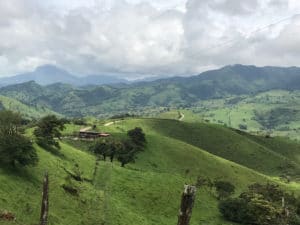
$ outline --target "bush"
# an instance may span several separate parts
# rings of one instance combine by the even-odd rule
[[[55,140],[61,138],[61,131],[65,128],[64,125],[64,120],[59,119],[55,116],[54,115],[50,115],[43,118],[38,122],[37,127],[34,131],[34,135],[36,136],[37,142],[40,146],[46,149],[51,150],[54,148],[59,149],[60,147],[59,142]]]
[[[247,125],[243,124],[239,124],[239,129],[243,130],[247,130],[248,129]]]
[[[235,186],[229,182],[225,181],[215,181],[214,184],[216,190],[218,195],[218,199],[223,199],[228,197],[233,194],[235,190]]]
[[[246,214],[246,210],[245,212],[246,207],[246,203],[243,199],[239,199],[230,199],[224,200],[219,203],[219,210],[223,216],[225,218],[230,221],[237,222],[241,222],[245,220]]]
[[[140,147],[144,147],[146,142],[145,134],[143,132],[142,128],[137,127],[133,129],[128,131],[127,134],[133,143]]]
[[[16,162],[23,166],[30,165],[36,165],[38,161],[38,157],[36,151],[33,147],[31,141],[20,133],[21,128],[20,130],[22,119],[19,114],[8,111],[0,111],[0,162],[5,164],[9,164],[15,166]]]
[[[285,193],[276,185],[269,184],[265,185],[258,184],[250,185],[248,191],[241,194],[238,198],[232,199],[228,199],[224,200],[219,203],[219,209],[221,213],[227,220],[239,223],[253,225],[251,224],[260,225],[289,225],[287,224],[299,225],[299,218],[298,205],[299,199],[297,199],[292,195]],[[282,207],[282,196],[285,200],[285,205]]]

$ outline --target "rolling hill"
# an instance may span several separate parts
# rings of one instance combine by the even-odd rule
[[[91,124],[96,124],[99,129],[110,133],[114,136],[121,136],[126,135],[126,131],[137,126],[142,127],[147,136],[147,146],[144,152],[140,153],[135,163],[127,165],[124,169],[116,162],[112,163],[101,161],[93,183],[87,180],[92,179],[96,158],[85,150],[86,143],[78,143],[77,141],[65,139],[61,144],[61,155],[54,155],[37,146],[40,161],[37,167],[15,171],[1,167],[0,172],[0,210],[8,210],[16,215],[16,224],[22,224],[27,225],[37,223],[39,216],[41,182],[44,172],[48,169],[50,176],[50,224],[64,225],[69,224],[77,225],[82,224],[89,225],[96,224],[127,225],[137,224],[144,225],[159,224],[163,225],[176,224],[181,191],[185,183],[195,183],[198,177],[208,177],[212,179],[221,179],[232,182],[236,186],[237,194],[244,190],[247,185],[256,182],[274,182],[280,184],[286,191],[294,191],[296,195],[300,195],[300,185],[295,175],[289,184],[285,183],[278,177],[287,172],[285,167],[280,167],[288,162],[292,165],[299,162],[299,144],[290,141],[273,139],[267,140],[261,137],[252,136],[217,125],[181,122],[165,119],[126,119],[108,126],[102,126],[106,122],[91,120]],[[214,225],[218,224],[229,225],[220,215],[217,209],[218,200],[210,190],[206,187],[198,189],[191,225],[203,224]],[[76,164],[87,181],[80,182],[72,180],[71,184],[79,188],[79,196],[73,196],[65,192],[62,185],[68,182],[66,170],[73,171]],[[63,135],[67,135],[79,130],[81,126],[69,125]],[[288,172],[297,174],[298,167],[290,167]],[[281,149],[290,148],[288,155]],[[0,220],[0,224],[5,224]]]
[[[89,115],[98,116],[105,114],[114,114],[131,111],[143,112],[145,108],[170,107],[179,107],[192,108],[196,106],[201,102],[206,100],[223,99],[227,97],[246,95],[251,95],[275,89],[290,91],[295,91],[300,89],[300,69],[295,67],[288,68],[272,67],[260,67],[237,65],[232,66],[227,66],[218,70],[209,71],[193,77],[179,77],[164,79],[148,82],[142,82],[118,86],[107,85],[103,86],[89,86],[81,88],[74,88],[69,85],[53,84],[49,86],[43,86],[30,82],[4,87],[0,89],[0,94],[11,98],[15,98],[25,104],[30,104],[43,105],[57,112],[68,116]]]
[[[8,86],[0,88],[0,94],[9,98],[14,99],[31,108],[38,109],[46,109],[68,117],[75,117],[94,116],[100,118],[104,118],[127,113],[150,117],[156,117],[162,113],[167,113],[173,110],[186,110],[190,118],[205,120],[250,132],[258,132],[266,134],[285,136],[294,139],[299,139],[300,127],[300,110],[298,106],[300,102],[300,69],[296,67],[285,68],[277,67],[260,67],[235,65],[225,67],[218,70],[208,71],[194,77],[177,77],[146,82],[118,85],[91,85],[83,87],[75,87],[69,84],[58,83],[42,86],[33,81]],[[23,111],[27,115],[31,114],[30,109]],[[36,113],[30,117],[37,117]]]
[[[10,111],[20,112],[25,119],[34,119],[42,117],[50,114],[59,115],[59,114],[47,108],[43,107],[29,106],[22,103],[14,99],[13,99],[3,96],[0,95],[0,110],[12,110]]]

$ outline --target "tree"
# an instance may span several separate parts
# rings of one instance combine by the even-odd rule
[[[109,143],[109,150],[110,160],[112,163],[116,155],[124,149],[124,145],[122,141],[116,140],[111,139]]]
[[[12,135],[17,134],[21,125],[22,118],[21,118],[20,114],[12,112],[13,111],[3,110],[1,111],[0,112],[0,134],[3,135]]]
[[[31,141],[20,133],[20,128],[22,119],[20,115],[16,113],[9,111],[0,111],[0,161],[5,164],[9,164],[15,166],[16,162],[23,166],[30,165],[36,165],[38,161],[38,157],[36,151],[33,147]]]
[[[125,165],[131,162],[134,162],[136,157],[135,155],[136,155],[137,150],[136,146],[132,141],[126,140],[127,141],[123,141],[123,147],[118,149],[117,156],[118,161],[120,161],[122,167],[125,167]]]
[[[140,147],[144,147],[146,143],[145,133],[144,135],[142,128],[137,127],[133,129],[128,131],[127,134],[133,143]]]
[[[104,140],[99,140],[95,142],[95,144],[90,147],[90,151],[99,156],[100,155],[104,156],[103,157],[103,160],[106,161],[106,158],[109,154],[109,144]]]
[[[243,224],[268,225],[300,225],[299,215],[298,208],[298,203],[300,200],[293,195],[284,192],[280,189],[278,185],[268,184],[264,185],[260,184],[255,184],[248,187],[249,189],[248,191],[244,192],[237,198],[232,199],[228,199],[221,201],[219,205],[219,209],[223,216],[227,219],[231,221],[236,222]]]
[[[54,115],[50,115],[43,118],[38,122],[37,127],[34,131],[34,135],[35,135],[37,139],[37,143],[41,146],[47,149],[51,149],[54,147],[58,149],[60,148],[59,142],[54,139],[60,139],[62,134],[61,133],[62,130],[64,130],[64,121],[59,119]]]

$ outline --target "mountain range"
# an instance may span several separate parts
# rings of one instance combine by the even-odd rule
[[[109,84],[124,83],[128,83],[129,81],[125,79],[120,78],[116,76],[108,75],[91,75],[80,77],[74,75],[63,69],[57,67],[53,65],[42,65],[44,66],[37,67],[34,71],[13,76],[9,77],[0,78],[0,86],[4,86],[22,83],[26,82],[33,81],[41,85],[49,85],[55,83],[64,83],[69,84],[75,86],[96,85]]]
[[[183,185],[187,183],[196,184],[198,189],[190,225],[203,224],[215,224],[232,225],[219,211],[220,200],[211,185],[217,181],[225,181],[233,185],[235,192],[233,196],[239,196],[253,183],[278,185],[285,191],[299,197],[299,179],[300,170],[299,143],[290,139],[300,137],[300,68],[261,67],[236,65],[210,71],[191,77],[179,77],[115,85],[111,84],[76,86],[67,82],[46,84],[42,85],[32,81],[10,85],[0,88],[0,109],[8,109],[20,112],[25,118],[38,118],[50,114],[78,118],[89,116],[84,127],[95,127],[95,131],[111,133],[113,137],[125,138],[128,131],[138,126],[146,133],[147,143],[145,149],[136,156],[135,163],[129,163],[123,169],[118,162],[103,161],[89,151],[93,142],[79,140],[73,137],[83,126],[72,123],[67,125],[61,140],[59,153],[51,152],[38,145],[34,144],[39,160],[38,166],[15,170],[0,166],[0,207],[16,216],[18,224],[35,224],[39,215],[41,198],[41,183],[45,170],[50,173],[51,190],[50,201],[52,205],[49,215],[49,222],[57,225],[74,224],[103,224],[146,225],[158,223],[162,225],[175,224]],[[32,127],[25,130],[25,134],[32,139]],[[73,175],[79,174],[83,178],[80,182]],[[277,137],[271,131],[281,132],[281,137]],[[9,224],[0,219],[0,225]],[[146,114],[146,118],[133,116]],[[281,207],[281,196],[278,203]],[[183,120],[178,119],[179,114]]]
[[[68,116],[86,116],[90,115],[97,116],[111,114],[130,112],[138,113],[145,109],[152,109],[160,107],[171,107],[176,108],[185,107],[192,107],[205,100],[216,99],[220,99],[231,96],[252,95],[262,92],[277,89],[291,91],[296,90],[300,90],[300,68],[294,67],[285,68],[279,67],[261,67],[238,65],[227,66],[217,70],[208,71],[196,76],[188,77],[176,77],[157,80],[149,82],[141,82],[118,85],[96,85],[81,87],[76,87],[68,82],[57,83],[43,86],[33,81],[12,85],[0,88],[0,95],[15,99],[24,104],[36,107],[43,107],[61,114]],[[62,80],[68,81],[73,76],[60,77],[58,73],[53,73]],[[38,71],[44,69],[39,67]],[[44,82],[45,85],[50,82]]]

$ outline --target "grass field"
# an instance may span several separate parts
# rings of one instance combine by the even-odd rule
[[[190,122],[201,122],[205,121],[230,127],[243,130],[251,133],[266,134],[270,134],[273,136],[283,136],[293,140],[300,140],[300,91],[293,91],[273,90],[254,95],[234,96],[221,99],[215,99],[200,101],[190,108],[184,109],[172,109],[158,114],[158,118],[173,119],[178,119],[178,112],[182,112],[186,115],[183,121]]]
[[[13,212],[18,220],[14,222],[5,222],[0,220],[0,224],[19,224],[26,225],[37,224],[39,218],[41,195],[41,182],[45,171],[49,171],[50,177],[50,211],[49,224],[62,225],[93,225],[97,224],[120,225],[150,225],[159,224],[163,225],[176,224],[181,192],[185,183],[194,184],[198,176],[214,179],[221,179],[232,182],[236,187],[236,195],[246,189],[247,185],[256,182],[275,182],[279,184],[285,189],[300,194],[300,185],[296,178],[300,158],[299,147],[297,143],[283,139],[267,139],[237,132],[222,126],[203,123],[192,123],[167,119],[125,119],[107,126],[103,126],[107,121],[97,121],[89,119],[90,122],[96,123],[98,130],[108,132],[115,136],[126,136],[126,131],[137,126],[142,127],[147,136],[147,145],[145,151],[139,154],[136,162],[121,168],[119,162],[112,163],[101,161],[93,183],[88,181],[80,182],[72,180],[71,184],[79,188],[79,196],[73,196],[65,192],[61,185],[71,181],[66,180],[67,175],[66,171],[73,171],[76,163],[86,180],[92,179],[95,166],[96,158],[87,151],[86,144],[72,140],[61,142],[61,154],[54,155],[35,145],[39,155],[40,161],[37,167],[22,169],[13,172],[8,168],[0,168],[0,210],[7,210]],[[217,209],[218,200],[208,188],[204,187],[197,191],[196,201],[192,218],[191,225],[228,225],[232,224],[223,220]],[[283,172],[293,175],[293,180],[288,185],[279,179]],[[79,130],[81,126],[67,125],[64,135],[68,135]],[[287,162],[295,167],[285,168]]]

